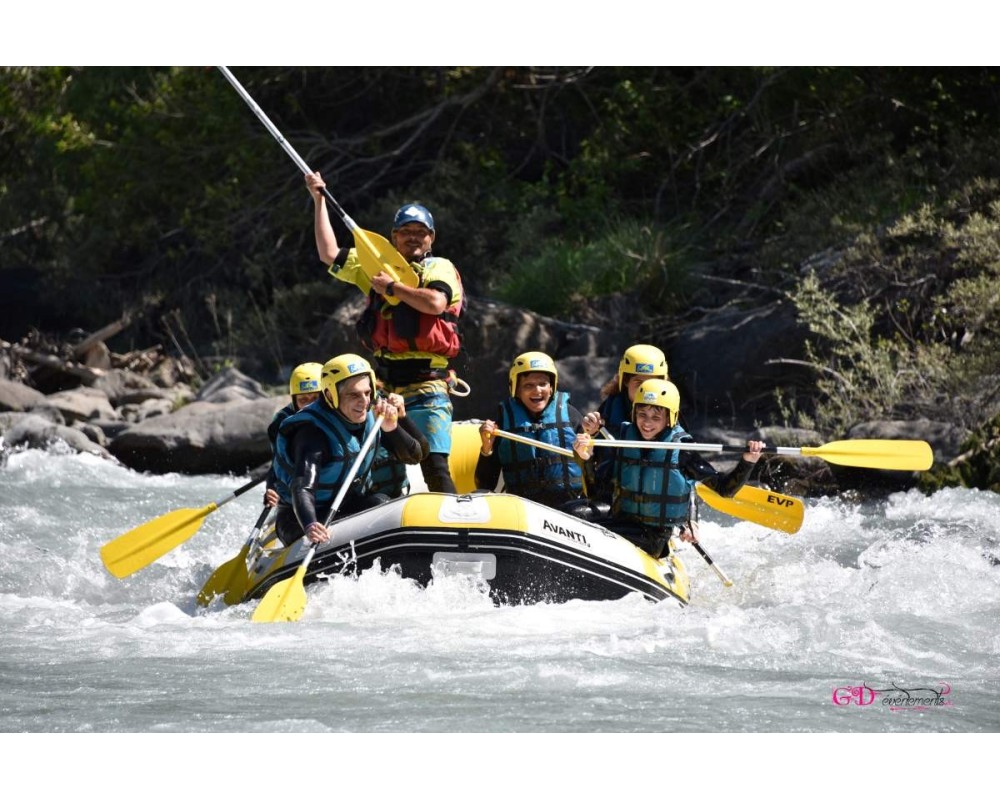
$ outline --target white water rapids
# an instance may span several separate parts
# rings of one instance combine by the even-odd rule
[[[632,597],[616,601],[496,608],[474,585],[452,577],[422,588],[388,571],[309,587],[307,612],[298,624],[252,625],[252,605],[198,609],[193,597],[216,566],[236,554],[258,515],[261,492],[255,490],[210,515],[187,543],[124,581],[107,574],[98,556],[101,544],[174,508],[205,506],[245,483],[245,477],[142,475],[97,458],[55,451],[14,453],[0,473],[0,732],[352,732],[392,733],[999,732],[1000,495],[968,490],[897,494],[880,503],[859,505],[836,499],[808,500],[804,527],[793,537],[704,511],[701,543],[736,584],[727,590],[692,549],[681,550],[692,579],[692,604],[685,609]],[[640,745],[637,753],[648,766],[677,764],[678,747]],[[896,688],[940,703],[908,705]]]

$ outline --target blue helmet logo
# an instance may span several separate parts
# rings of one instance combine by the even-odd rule
[[[636,363],[635,368],[635,374],[652,374],[654,371],[654,365],[651,363]]]
[[[305,380],[299,381],[297,394],[301,394],[313,392],[318,392],[320,389],[318,380],[311,379],[309,380]]]

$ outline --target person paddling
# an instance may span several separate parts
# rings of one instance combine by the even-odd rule
[[[419,443],[398,427],[396,407],[383,398],[374,399],[375,375],[368,361],[355,354],[343,354],[323,364],[320,382],[320,398],[283,421],[279,426],[275,459],[278,495],[277,534],[286,546],[304,535],[313,543],[328,541],[329,533],[323,523],[344,480],[378,418],[383,418],[374,444],[381,442],[403,463],[418,463],[421,454]],[[376,447],[372,447],[366,453],[340,508],[342,514],[354,513],[387,501],[386,495],[372,494],[370,472]]]
[[[367,278],[369,304],[358,325],[363,343],[373,351],[378,370],[388,389],[404,396],[408,414],[429,440],[429,454],[420,464],[430,491],[455,493],[455,486],[449,470],[453,408],[448,391],[454,377],[448,362],[459,354],[461,346],[457,323],[465,302],[459,273],[451,261],[430,254],[436,235],[435,224],[429,209],[411,202],[398,210],[392,224],[391,243],[412,267],[420,281],[416,288],[396,281],[384,270]],[[314,227],[318,255],[336,279],[359,286],[359,272],[363,272],[356,248],[343,248],[338,244],[326,207],[323,178],[318,172],[305,175],[305,181],[314,201]],[[394,298],[400,302],[393,306],[386,298]]]
[[[500,403],[495,420],[485,420],[480,427],[481,448],[475,474],[476,488],[493,491],[502,472],[506,490],[531,500],[557,508],[583,497],[582,467],[574,460],[546,450],[495,436],[496,429],[517,434],[568,450],[574,442],[577,430],[583,423],[582,414],[569,403],[569,394],[557,390],[558,372],[554,361],[544,352],[526,352],[515,357],[509,371],[509,396]],[[588,429],[594,434],[596,425]]]
[[[674,384],[664,379],[645,380],[637,389],[632,410],[632,421],[622,423],[616,433],[623,446],[611,448],[610,472],[611,476],[612,518],[603,524],[658,559],[668,554],[671,535],[678,535],[683,541],[696,542],[695,534],[688,525],[689,503],[694,484],[701,481],[723,497],[732,497],[747,480],[764,447],[764,442],[749,440],[741,459],[729,473],[723,475],[694,451],[671,449],[648,449],[628,446],[628,442],[650,441],[667,442],[689,442],[694,440],[678,423],[680,402],[679,392]],[[583,460],[591,458],[593,447],[589,433],[579,433],[574,443],[574,449]]]

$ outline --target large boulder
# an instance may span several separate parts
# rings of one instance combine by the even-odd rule
[[[45,400],[44,394],[20,382],[0,377],[0,411],[13,411],[17,412],[29,410]]]
[[[109,449],[121,462],[134,469],[155,472],[211,473],[244,472],[271,459],[271,450],[266,430],[275,412],[287,402],[284,397],[268,397],[254,400],[230,403],[194,402],[169,415],[155,416],[131,427],[119,435],[110,443]]]
[[[746,424],[770,417],[774,406],[773,391],[776,386],[787,385],[789,366],[778,361],[797,361],[803,358],[805,333],[789,303],[777,302],[760,309],[730,309],[713,313],[685,328],[668,353],[669,374],[682,393],[682,406],[689,417],[700,422],[723,418],[734,419]]]
[[[112,458],[105,448],[94,442],[83,431],[53,422],[45,417],[34,414],[21,414],[3,434],[4,442],[11,447],[24,447],[46,449],[61,441],[73,451],[89,453],[106,458]]]
[[[102,391],[90,387],[83,386],[62,391],[47,396],[33,408],[52,408],[58,410],[68,421],[79,420],[84,421],[96,419],[104,419],[113,420],[120,419],[120,415],[112,406],[106,394]]]

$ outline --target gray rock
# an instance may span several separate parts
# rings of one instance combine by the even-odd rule
[[[106,458],[112,458],[109,452],[103,447],[93,442],[84,432],[62,425],[55,424],[43,417],[32,414],[27,414],[13,425],[4,435],[7,445],[12,447],[19,446],[46,449],[59,440],[74,450],[93,454]]]
[[[92,442],[106,449],[108,442],[107,436],[102,428],[91,423],[87,423],[78,421],[74,421],[69,427],[85,434]]]
[[[26,412],[0,412],[0,432],[10,429],[23,418],[30,415],[42,418],[53,424],[62,425],[66,422],[61,413],[55,408],[38,407]]]
[[[108,420],[97,419],[90,420],[87,424],[101,429],[108,440],[112,440],[131,427],[131,423],[121,420]]]
[[[171,414],[149,418],[123,432],[110,443],[109,450],[126,465],[135,469],[156,472],[212,473],[241,472],[270,460],[272,451],[265,431],[275,412],[288,401],[282,397],[269,397],[250,401],[222,404],[196,401]]]
[[[123,418],[132,423],[141,422],[152,417],[170,414],[175,404],[169,399],[148,399],[140,403],[122,405],[119,410]]]
[[[26,411],[45,400],[45,394],[21,383],[4,378],[0,378],[0,411]]]
[[[195,401],[214,403],[230,403],[242,400],[256,400],[269,396],[259,382],[245,375],[237,369],[230,367],[224,369],[203,385],[195,397]]]
[[[92,387],[105,393],[110,403],[117,407],[127,403],[140,403],[147,399],[154,398],[167,398],[171,396],[170,391],[156,386],[151,380],[141,375],[122,369],[114,369],[106,372],[95,380]]]
[[[96,418],[109,419],[119,419],[120,415],[112,406],[104,392],[90,387],[82,386],[75,389],[66,390],[49,395],[34,408],[55,408],[68,420],[91,420]]]

